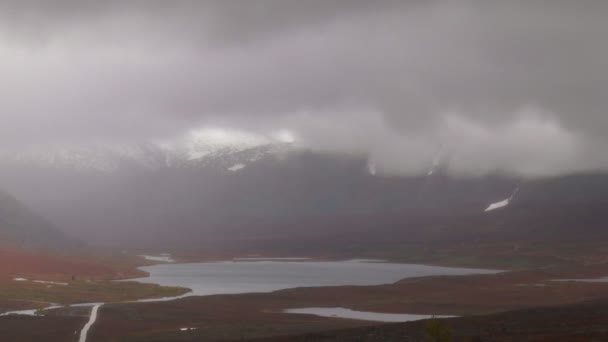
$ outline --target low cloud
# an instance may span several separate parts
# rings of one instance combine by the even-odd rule
[[[605,37],[608,27],[604,17],[608,4],[602,0],[565,1],[557,0],[493,2],[483,1],[318,1],[266,0],[251,2],[229,1],[136,1],[127,3],[116,1],[28,1],[0,4],[0,144],[15,150],[31,144],[87,142],[91,140],[130,141],[169,139],[199,127],[219,127],[270,134],[283,129],[314,150],[367,155],[382,173],[424,173],[441,153],[450,170],[457,174],[480,174],[497,171],[537,176],[608,168],[608,161],[601,154],[607,147],[608,109],[608,42]]]
[[[437,117],[433,125],[408,134],[392,127],[378,113],[366,112],[353,114],[353,110],[347,110],[340,116],[321,116],[304,113],[293,115],[289,121],[291,127],[295,127],[303,145],[314,150],[369,157],[378,172],[397,175],[428,173],[438,161],[451,173],[460,176],[478,176],[490,173],[503,172],[530,177],[547,176],[608,168],[608,162],[599,155],[590,155],[592,145],[587,141],[585,136],[566,130],[554,116],[529,107],[511,115],[509,121],[490,123],[477,120],[457,112],[446,112]]]

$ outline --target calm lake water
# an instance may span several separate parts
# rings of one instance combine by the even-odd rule
[[[303,314],[309,314],[324,317],[332,317],[381,322],[403,322],[419,320],[433,318],[431,317],[440,318],[454,317],[455,316],[437,315],[402,314],[357,311],[345,308],[327,308],[317,307],[315,308],[300,308],[283,310],[284,313]]]
[[[240,293],[269,292],[289,288],[352,285],[376,285],[392,283],[404,278],[440,275],[457,275],[497,273],[501,271],[482,269],[442,267],[414,264],[405,264],[378,262],[352,261],[323,262],[318,261],[228,261],[224,262],[189,263],[185,264],[161,264],[140,268],[149,273],[149,277],[134,279],[143,283],[152,283],[168,286],[177,286],[190,288],[193,295],[236,294]]]

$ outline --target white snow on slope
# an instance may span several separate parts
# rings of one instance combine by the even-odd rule
[[[222,150],[228,150],[235,152],[255,147],[272,143],[272,140],[260,135],[239,131],[235,131],[213,128],[206,128],[208,129],[194,130],[188,133],[185,137],[173,142],[169,144],[171,150],[186,154],[189,161],[200,159],[214,152]]]
[[[485,212],[491,211],[496,209],[508,206],[509,202],[510,202],[510,198],[501,201],[490,204],[485,210]]]
[[[134,142],[90,142],[82,144],[75,143],[34,145],[18,150],[3,149],[0,145],[0,164],[13,165],[24,165],[60,169],[94,170],[109,173],[114,172],[125,166],[130,167],[134,166],[152,169],[190,165],[198,165],[207,158],[215,158],[232,155],[244,151],[264,146],[269,146],[266,150],[259,151],[259,155],[249,156],[249,161],[256,161],[268,154],[277,154],[293,144],[294,139],[290,132],[283,132],[275,136],[247,132],[243,131],[214,128],[204,128],[189,131],[182,135],[164,140],[154,140]]]
[[[235,171],[237,171],[244,168],[246,165],[241,163],[237,163],[239,164],[236,164],[228,168],[227,169],[234,172]]]
[[[505,199],[501,201],[490,204],[484,211],[486,212],[501,208],[508,206],[518,192],[519,192],[520,186],[518,185],[514,190],[509,198]]]
[[[155,165],[155,161],[150,153],[155,147],[151,145],[139,144],[99,143],[94,143],[86,145],[45,145],[31,146],[23,150],[13,153],[6,151],[0,151],[0,163],[9,164],[24,164],[55,168],[67,168],[96,170],[104,172],[112,172],[117,170],[122,162],[128,161],[136,163],[140,165],[149,167]]]
[[[370,175],[376,175],[377,172],[375,163],[371,160],[369,160],[367,166],[368,171]]]

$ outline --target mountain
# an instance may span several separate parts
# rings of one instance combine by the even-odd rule
[[[69,247],[76,247],[79,243],[75,240],[69,238],[41,217],[15,198],[4,192],[0,192],[0,247],[8,248],[45,250],[54,249],[61,249]]]
[[[198,131],[192,131],[182,137],[165,141],[151,141],[120,143],[106,143],[102,142],[83,144],[34,145],[18,151],[0,151],[0,167],[9,168],[30,168],[57,169],[102,172],[106,173],[117,172],[127,169],[155,170],[162,169],[213,166],[235,171],[269,154],[280,154],[290,148],[291,143],[278,139],[274,139],[259,135],[215,129],[207,129]]]
[[[192,133],[170,142],[151,142],[136,144],[106,144],[48,147],[0,156],[0,184],[69,234],[91,243],[132,246],[208,248],[255,245],[273,247],[304,245],[336,249],[336,243],[353,246],[376,242],[433,241],[510,240],[529,234],[542,238],[570,237],[584,230],[592,239],[608,220],[603,208],[608,203],[608,174],[595,173],[540,179],[525,179],[498,174],[482,177],[467,178],[450,176],[438,157],[429,171],[419,175],[391,176],[376,173],[374,163],[363,156],[347,156],[309,151],[284,140],[214,131]]]
[[[490,201],[512,191],[517,181],[503,177],[490,177],[475,180],[453,179],[441,173],[408,177],[373,175],[368,170],[368,161],[364,158],[315,153],[284,144],[266,144],[247,148],[221,148],[197,158],[177,158],[178,153],[169,154],[174,158],[168,163],[161,162],[168,155],[148,154],[148,158],[121,160],[120,167],[107,169],[76,167],[64,164],[23,163],[0,166],[0,183],[70,234],[93,243],[197,246],[202,241],[233,239],[249,239],[258,232],[262,235],[275,235],[277,229],[289,235],[299,228],[298,222],[325,220],[329,222],[356,215],[389,215],[410,211],[435,212],[482,211]],[[156,164],[136,162],[139,160],[157,160]],[[315,227],[308,227],[308,231],[315,231]]]

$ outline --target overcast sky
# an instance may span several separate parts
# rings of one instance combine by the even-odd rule
[[[0,144],[14,149],[33,143],[166,139],[194,128],[209,126],[268,133],[283,129],[292,130],[302,144],[321,150],[369,155],[378,169],[391,173],[411,173],[426,170],[438,152],[442,154],[454,172],[477,174],[500,170],[537,176],[608,168],[608,38],[608,0],[417,1],[313,0],[127,1],[79,1],[0,1]]]

